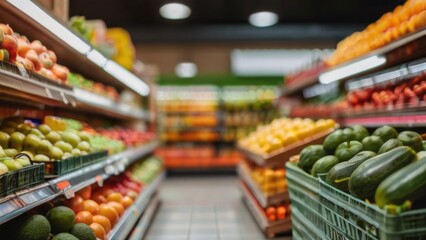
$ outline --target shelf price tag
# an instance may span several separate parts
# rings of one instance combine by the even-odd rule
[[[23,66],[19,65],[17,65],[18,69],[23,77],[25,78],[29,78],[28,72],[27,71]]]
[[[74,198],[75,196],[75,194],[70,185],[68,188],[67,186],[66,190],[65,188],[63,192],[65,197],[68,199]]]
[[[56,185],[59,190],[63,192],[64,196],[68,199],[73,198],[75,195],[71,185],[69,181],[65,180],[64,181],[58,182]]]
[[[95,178],[96,181],[99,187],[102,187],[103,185],[104,180],[102,176],[101,175],[97,175]]]

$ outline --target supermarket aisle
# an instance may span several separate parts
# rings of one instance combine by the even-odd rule
[[[236,177],[193,177],[189,178],[169,178],[162,184],[160,195],[162,204],[149,230],[146,240],[237,240],[241,239],[248,240],[260,240],[264,238],[255,222],[241,200],[241,195]]]

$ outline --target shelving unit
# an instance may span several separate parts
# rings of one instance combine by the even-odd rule
[[[146,208],[139,221],[129,236],[129,240],[138,240],[143,239],[148,230],[149,224],[150,226],[151,221],[155,214],[157,209],[161,203],[159,198],[158,195],[154,195],[151,201]]]
[[[250,175],[250,171],[246,165],[242,162],[240,163],[239,163],[237,167],[237,171],[238,175],[240,178],[245,184],[254,197],[256,198],[259,203],[261,207],[265,208],[271,205],[277,204],[281,203],[285,201],[289,201],[289,196],[287,191],[279,193],[272,195],[265,195],[259,188],[259,187],[256,182],[252,179]]]
[[[249,210],[260,227],[267,237],[272,238],[276,236],[277,234],[291,231],[291,219],[288,217],[283,220],[279,220],[274,222],[269,222],[267,218],[263,211],[258,205],[248,189],[243,183],[240,183],[240,186],[243,192],[243,197],[244,201],[247,205]]]
[[[152,142],[152,143],[114,155],[106,157],[102,161],[70,173],[32,188],[18,192],[0,199],[0,210],[2,214],[0,217],[0,224],[4,223],[22,214],[31,209],[56,198],[64,194],[68,198],[73,197],[74,193],[79,190],[94,183],[102,184],[104,180],[105,180],[111,176],[116,175],[124,171],[126,167],[143,157],[153,152],[159,143],[157,142]]]
[[[115,226],[109,234],[108,239],[112,240],[116,240],[125,239],[129,234],[137,222],[146,211],[150,205],[156,192],[165,176],[165,171],[156,177],[150,184],[143,189],[141,194],[137,198],[132,206],[126,210],[124,214],[121,217],[119,222]]]

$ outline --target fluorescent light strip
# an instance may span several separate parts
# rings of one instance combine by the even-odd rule
[[[87,55],[88,59],[92,61],[94,63],[103,68],[107,62],[109,60],[101,54],[101,53],[94,49],[92,49]]]
[[[107,61],[107,62],[104,69],[106,71],[113,76],[123,83],[128,87],[132,89],[139,94],[143,96],[147,96],[148,95],[150,91],[149,86],[140,79],[116,63],[112,61]]]
[[[37,22],[43,26],[48,30],[58,37],[64,42],[79,52],[85,54],[89,52],[91,48],[89,44],[88,44],[77,36],[71,31],[57,21],[33,2],[29,0],[8,0],[9,4],[10,3]]]
[[[332,82],[340,80],[358,73],[364,72],[382,65],[386,63],[386,61],[387,61],[385,57],[377,56],[372,56],[345,66],[334,69],[336,70],[331,70],[320,75],[319,78],[320,83],[324,84],[328,84]]]

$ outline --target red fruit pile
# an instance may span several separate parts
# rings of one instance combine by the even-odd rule
[[[265,212],[268,219],[271,222],[284,219],[288,214],[290,210],[290,206],[288,205],[281,205],[274,207],[270,207],[266,208]]]
[[[149,132],[137,131],[129,129],[118,128],[114,128],[112,129],[97,129],[98,132],[102,135],[115,140],[119,140],[123,142],[128,146],[136,146],[150,141],[154,139],[155,139],[155,133]]]

